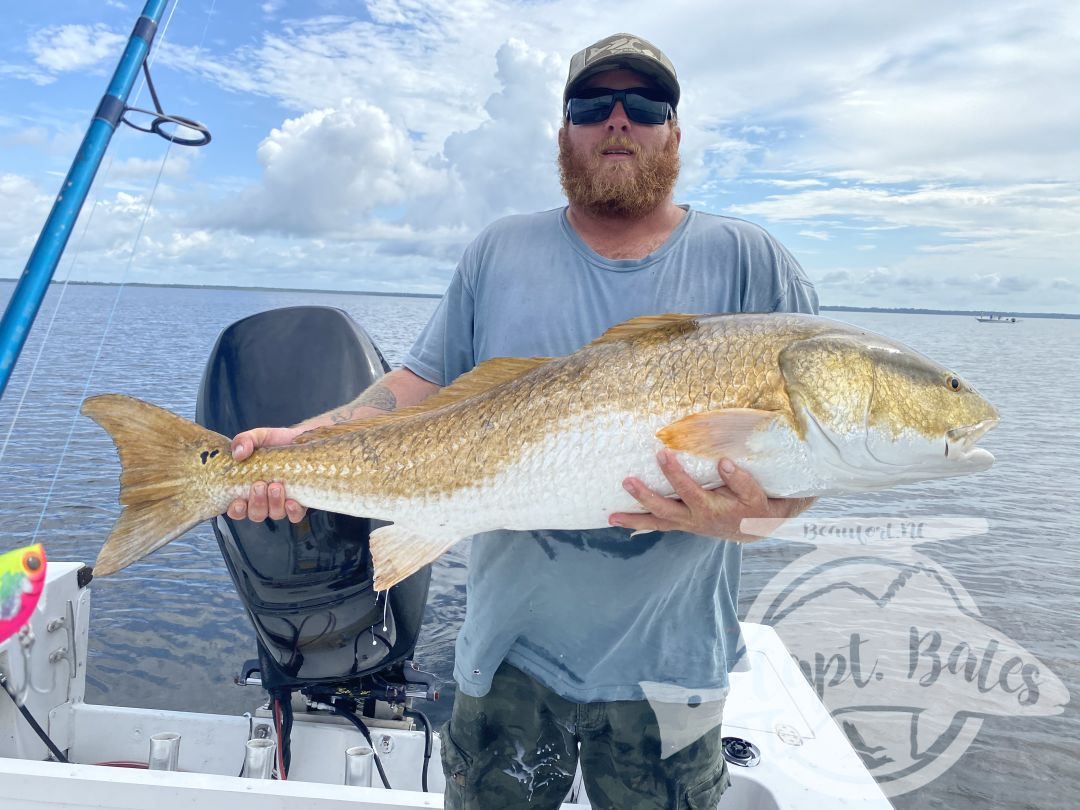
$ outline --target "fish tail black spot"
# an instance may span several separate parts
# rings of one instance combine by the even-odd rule
[[[220,450],[216,449],[215,449],[209,453],[209,458],[213,458],[217,456],[220,452]]]
[[[204,466],[207,462],[210,454],[209,451],[202,451],[200,454],[201,461]]]

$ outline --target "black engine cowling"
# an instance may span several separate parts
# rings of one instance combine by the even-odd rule
[[[263,524],[219,516],[213,523],[224,560],[256,630],[262,682],[269,691],[318,685],[359,686],[364,677],[390,668],[411,657],[420,629],[430,581],[430,567],[426,567],[378,598],[372,587],[372,568],[368,545],[369,534],[381,523],[364,518],[311,510],[300,524],[268,519]],[[291,425],[350,401],[390,369],[368,334],[343,311],[336,308],[305,306],[268,311],[240,320],[222,331],[208,361],[198,396],[196,421],[228,437],[252,427]]]

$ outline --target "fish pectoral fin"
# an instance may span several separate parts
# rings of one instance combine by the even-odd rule
[[[740,408],[730,408],[693,414],[678,420],[657,431],[657,437],[670,449],[710,459],[744,457],[749,453],[748,440],[755,432],[767,429],[778,416],[774,412],[756,409]]]
[[[375,529],[371,534],[369,543],[374,572],[374,590],[379,591],[387,590],[436,559],[462,538],[431,537],[396,523]]]

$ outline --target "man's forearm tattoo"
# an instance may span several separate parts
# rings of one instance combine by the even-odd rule
[[[331,419],[337,424],[350,421],[356,417],[356,411],[361,408],[371,407],[388,412],[393,411],[397,406],[396,398],[393,392],[387,387],[379,383],[375,383],[367,389],[358,397],[350,403],[337,409],[331,413]]]

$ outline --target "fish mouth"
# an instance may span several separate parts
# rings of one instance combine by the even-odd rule
[[[971,461],[984,464],[988,466],[993,463],[994,457],[986,450],[976,446],[979,439],[998,424],[999,418],[990,418],[975,423],[954,428],[945,433],[945,457],[951,460],[962,461]]]
[[[975,423],[954,428],[946,432],[946,440],[951,444],[959,444],[965,447],[973,447],[979,439],[998,424],[999,418],[991,418]]]

